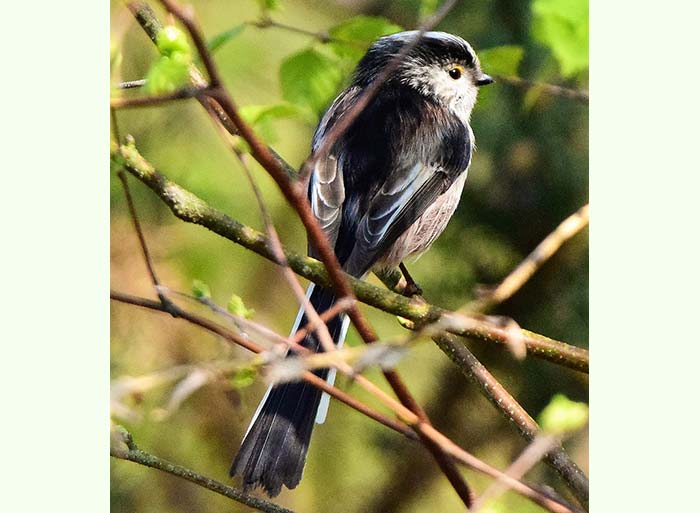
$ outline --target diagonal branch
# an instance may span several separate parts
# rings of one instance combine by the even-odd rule
[[[168,206],[175,216],[187,222],[200,225],[276,263],[280,263],[270,249],[269,241],[263,234],[252,228],[239,223],[225,214],[215,209],[200,198],[166,178],[141,156],[131,140],[127,145],[112,148],[111,158],[113,163],[124,168],[150,188]],[[440,307],[402,296],[364,281],[348,277],[358,300],[386,312],[406,318],[422,324],[436,321],[450,312]],[[521,330],[528,354],[583,372],[587,372],[589,363],[588,351],[526,330]],[[329,278],[322,264],[316,260],[285,249],[284,253],[289,266],[298,274],[323,286],[330,286]],[[449,331],[503,347],[509,335],[502,328],[494,327],[484,321],[474,321],[468,329],[460,330],[454,327]]]
[[[575,235],[589,223],[589,205],[586,204],[559,224],[556,229],[549,234],[500,284],[482,298],[467,306],[466,309],[470,310],[485,311],[509,298],[518,291],[551,256],[568,240]]]
[[[480,391],[491,403],[503,415],[516,427],[523,438],[530,442],[542,433],[535,421],[517,401],[496,379],[466,346],[463,342],[453,335],[446,334],[432,338],[436,343],[462,371],[464,375],[478,386]],[[589,481],[585,474],[568,455],[560,443],[547,453],[545,457],[547,462],[557,471],[567,484],[577,499],[587,508],[589,493]]]
[[[189,481],[247,506],[266,513],[294,513],[293,511],[282,507],[269,501],[257,498],[247,494],[237,489],[202,475],[192,470],[160,458],[144,451],[137,447],[132,438],[131,434],[122,428],[118,430],[127,448],[110,447],[110,455],[115,458],[129,461],[165,472]]]

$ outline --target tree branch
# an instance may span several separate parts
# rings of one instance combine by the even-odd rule
[[[131,434],[123,428],[117,427],[126,445],[126,449],[110,447],[110,455],[115,458],[130,461],[138,464],[157,469],[189,481],[247,506],[266,513],[294,513],[294,511],[284,508],[269,501],[257,498],[247,494],[235,488],[199,474],[192,470],[165,460],[139,449],[133,441]]]
[[[497,82],[506,84],[526,90],[534,88],[538,89],[548,94],[572,99],[578,101],[587,105],[589,101],[589,92],[586,90],[579,90],[542,82],[538,82],[518,77],[512,76],[494,75],[494,78]]]
[[[165,177],[140,155],[131,140],[127,145],[112,148],[111,155],[113,164],[124,168],[150,188],[168,206],[175,216],[187,222],[203,226],[217,234],[249,249],[271,261],[280,264],[271,250],[268,239],[261,233],[250,227],[243,225],[209,205],[200,198]],[[402,296],[364,281],[348,277],[358,300],[386,312],[406,318],[418,323],[434,322],[450,312],[440,307]],[[583,372],[588,372],[589,358],[588,351],[526,330],[521,330],[528,354]],[[330,286],[329,278],[322,264],[313,258],[300,255],[285,248],[284,253],[289,266],[298,274],[323,286]],[[493,344],[504,345],[509,337],[504,329],[491,326],[485,321],[476,320],[468,329],[460,330],[453,328],[456,334],[470,337]]]
[[[478,386],[481,392],[504,417],[514,424],[523,438],[530,442],[542,433],[538,425],[521,405],[517,401],[496,379],[473,354],[462,341],[453,335],[446,334],[432,338],[436,343],[462,371],[464,375]],[[568,455],[560,444],[546,454],[546,461],[557,471],[567,484],[575,496],[585,508],[588,508],[589,492],[589,481],[585,474]]]
[[[509,298],[522,287],[543,264],[567,241],[587,225],[589,220],[589,205],[587,204],[568,217],[538,245],[503,281],[480,299],[471,303],[464,309],[469,310],[485,311]]]

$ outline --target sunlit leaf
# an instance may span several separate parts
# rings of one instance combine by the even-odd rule
[[[334,27],[329,30],[329,35],[335,40],[329,43],[329,48],[339,57],[351,59],[355,61],[359,60],[364,54],[373,41],[382,36],[402,31],[402,27],[393,23],[384,17],[356,16]]]
[[[148,94],[164,94],[173,92],[185,86],[189,80],[189,71],[190,59],[185,55],[179,52],[176,52],[169,56],[162,55],[159,59],[149,70],[146,77],[145,89]]]
[[[588,17],[589,9],[587,0],[534,0],[532,4],[533,19],[532,24],[532,33],[534,38],[550,49],[560,65],[562,74],[566,76],[571,76],[587,68],[589,61],[588,47],[589,41],[589,22]]]
[[[509,46],[501,46],[479,51],[478,54],[482,68],[486,73],[496,75],[510,76],[517,75],[519,65],[523,57],[524,49],[519,46],[511,45]]]
[[[280,78],[283,98],[287,101],[310,110],[318,115],[328,106],[338,91],[343,77],[336,61],[314,49],[306,49],[287,58],[282,64],[280,70]]]
[[[172,25],[169,25],[162,28],[156,35],[156,45],[161,55],[170,56],[174,53],[180,53],[186,55],[191,56],[191,49],[185,33],[177,27]]]
[[[232,40],[236,37],[242,33],[246,26],[245,24],[240,24],[211,38],[208,42],[207,45],[210,52],[214,52],[226,43]]]
[[[233,293],[227,305],[227,310],[231,313],[240,317],[243,317],[248,319],[252,317],[255,313],[253,309],[247,309],[241,297]]]
[[[552,434],[559,434],[576,430],[582,428],[588,420],[588,416],[589,406],[583,403],[573,401],[561,394],[556,394],[540,414],[539,419],[540,425],[545,432]]]

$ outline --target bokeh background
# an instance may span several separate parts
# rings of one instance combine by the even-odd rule
[[[497,283],[562,220],[588,201],[588,108],[579,102],[501,83],[483,89],[472,122],[478,145],[461,205],[447,229],[428,254],[409,267],[430,302],[456,309],[474,296],[475,285]],[[299,512],[387,512],[462,511],[461,503],[428,454],[421,448],[342,405],[332,404],[327,423],[315,429],[303,480],[297,489],[283,492],[277,502]],[[208,283],[214,301],[225,305],[232,294],[240,295],[259,321],[286,335],[296,314],[296,303],[274,265],[202,228],[178,221],[148,189],[131,179],[131,189],[161,281],[176,290],[190,291],[194,279]],[[252,414],[267,385],[260,379],[243,388],[223,379],[199,389],[172,411],[164,412],[174,388],[169,383],[129,395],[111,418],[131,431],[137,443],[146,450],[223,482]],[[200,105],[191,100],[145,109],[120,111],[116,115],[120,133],[133,135],[143,155],[171,178],[238,220],[262,230],[259,209],[239,164]],[[504,469],[527,445],[430,340],[417,345],[397,367],[414,394],[424,404],[437,427],[462,446],[492,464]],[[588,239],[586,230],[567,243],[513,298],[499,307],[497,313],[513,317],[522,327],[586,348],[588,343]],[[112,303],[111,379],[142,376],[178,365],[228,358],[247,358],[245,351],[231,348],[209,334],[167,316]],[[478,50],[508,45],[522,47],[518,76],[587,89],[587,63],[572,70],[538,35],[536,6],[527,1],[461,1],[437,28],[463,36]],[[282,100],[280,65],[294,53],[321,45],[310,36],[276,28],[247,26],[219,48],[215,57],[232,96],[242,106],[276,105]],[[111,507],[113,512],[242,512],[251,510],[182,480],[129,462],[112,461]],[[535,418],[556,392],[587,403],[588,376],[531,358],[516,362],[507,352],[473,342],[470,348]],[[429,1],[282,0],[269,15],[279,22],[313,31],[324,31],[360,14],[384,17],[402,27],[415,28]],[[154,295],[115,173],[111,179],[111,284],[114,289],[150,297]],[[159,55],[122,2],[111,2],[112,88],[121,81],[143,78]],[[261,16],[260,0],[205,0],[192,2],[203,30],[210,38]],[[307,156],[314,127],[313,116],[305,115],[270,121],[259,127],[280,155],[297,167]],[[305,235],[299,222],[262,168],[252,167],[284,244],[300,252],[305,251]],[[403,333],[394,317],[363,307],[382,338]],[[537,507],[511,493],[489,506],[491,511],[541,511]],[[576,462],[587,472],[588,437],[583,431],[565,443]],[[567,495],[557,475],[542,462],[527,475],[532,481],[545,483]],[[479,493],[490,482],[469,470],[464,475]],[[374,404],[363,392],[339,378],[338,384]],[[370,371],[367,376],[388,390],[378,372]],[[360,343],[351,329],[348,344]],[[162,21],[168,18],[154,5]]]

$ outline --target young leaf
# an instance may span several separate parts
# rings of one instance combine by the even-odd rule
[[[328,46],[335,54],[342,58],[352,59],[353,64],[361,58],[372,43],[381,36],[403,31],[402,27],[393,23],[384,17],[356,16],[334,27],[329,30],[329,34],[334,40]]]
[[[226,43],[232,40],[236,37],[242,33],[246,26],[245,24],[240,24],[211,38],[207,43],[209,51],[213,53]]]
[[[524,51],[522,47],[513,45],[500,46],[484,50],[478,52],[479,59],[483,70],[488,74],[508,76],[517,76],[518,68],[523,56]]]
[[[171,24],[162,28],[156,35],[156,45],[161,55],[170,56],[174,53],[178,52],[187,55],[191,57],[191,50],[186,36],[184,32]]]
[[[150,69],[147,74],[145,88],[146,92],[150,94],[165,94],[173,92],[187,84],[189,77],[189,70],[190,60],[187,55],[180,52],[175,52],[169,56],[163,55]]]
[[[150,94],[158,94],[171,93],[184,86],[189,80],[189,66],[193,60],[190,45],[184,32],[171,24],[161,29],[156,36],[156,45],[162,56],[152,65],[147,74],[145,90]]]
[[[532,34],[535,39],[550,49],[560,65],[562,74],[567,77],[571,76],[587,68],[589,61],[588,47],[589,41],[588,15],[589,11],[588,0],[534,0],[532,4],[533,20],[531,28]]]
[[[280,79],[283,97],[287,101],[309,110],[318,116],[329,105],[340,87],[343,76],[337,62],[314,49],[306,49],[287,58],[282,64],[280,70]]]
[[[539,419],[540,426],[546,433],[555,434],[560,434],[576,430],[582,428],[588,420],[588,405],[570,400],[565,396],[561,394],[556,394],[540,414]]]
[[[255,311],[251,309],[246,308],[241,297],[233,293],[227,305],[227,310],[231,313],[235,315],[249,319],[254,315]]]

